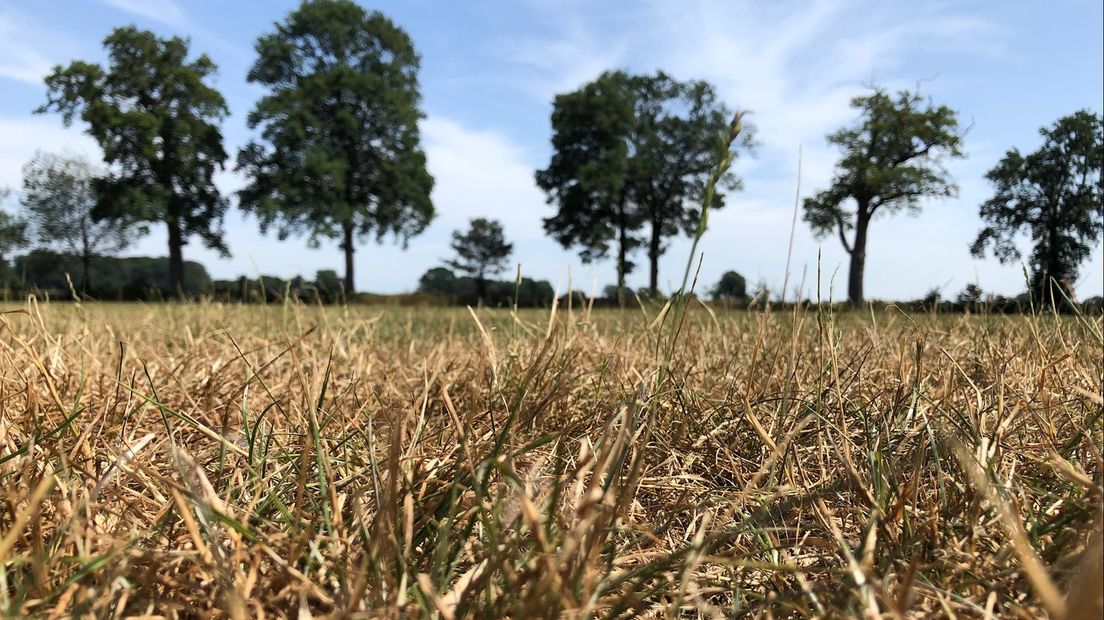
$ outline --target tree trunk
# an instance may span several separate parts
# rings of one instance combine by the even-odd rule
[[[87,295],[90,279],[89,275],[91,259],[91,254],[87,250],[82,253],[82,271],[80,287],[80,293],[83,295]]]
[[[661,244],[662,222],[653,219],[651,227],[651,237],[649,249],[650,272],[649,287],[650,296],[655,297],[658,291],[658,263],[661,251]]]
[[[618,229],[618,248],[617,271],[617,288],[618,306],[624,306],[624,290],[627,255],[626,239],[627,233],[626,228],[623,222],[619,222]]]
[[[182,252],[183,236],[180,224],[178,219],[171,217],[167,220],[168,232],[169,256],[169,282],[170,288],[169,297],[175,299],[182,298],[184,293],[184,268]]]
[[[1060,250],[1059,233],[1057,225],[1056,206],[1051,206],[1049,219],[1047,225],[1047,235],[1043,253],[1042,265],[1037,266],[1037,271],[1034,275],[1034,289],[1038,304],[1042,307],[1059,307],[1064,305],[1066,290],[1068,283],[1068,269],[1061,256]]]
[[[343,240],[341,246],[344,252],[345,261],[344,286],[346,295],[352,294],[355,290],[354,283],[354,254],[355,250],[354,243],[354,232],[352,224],[347,223],[343,225]]]
[[[90,276],[89,275],[92,251],[91,243],[89,237],[89,217],[85,215],[80,218],[79,223],[81,237],[82,265],[83,269],[81,278],[80,291],[81,295],[86,295],[89,287]]]
[[[864,296],[863,283],[865,263],[865,247],[869,222],[869,216],[860,205],[857,215],[855,235],[852,245],[848,285],[848,297],[852,308],[860,308],[864,302]]]
[[[476,302],[478,306],[483,306],[486,289],[486,281],[483,273],[478,273],[475,281],[476,287]]]

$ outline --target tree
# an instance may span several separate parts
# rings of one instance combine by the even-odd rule
[[[549,167],[536,173],[536,180],[558,212],[545,220],[545,230],[565,247],[578,246],[584,263],[608,256],[611,245],[617,244],[617,289],[624,289],[625,276],[635,267],[628,257],[646,242],[650,266],[649,291],[654,297],[658,287],[658,261],[664,250],[663,239],[681,233],[692,234],[699,218],[699,205],[705,181],[717,157],[717,136],[726,130],[731,113],[718,101],[713,87],[702,81],[680,82],[661,72],[651,75],[630,75],[623,72],[606,72],[580,89],[555,97],[552,116],[554,152]],[[721,188],[734,189],[740,185],[734,174],[728,172],[718,181]],[[741,145],[751,146],[750,132],[741,135]],[[717,199],[713,206],[720,208],[724,203]],[[641,230],[647,224],[650,229],[646,236]]]
[[[454,273],[450,270],[444,267],[436,267],[430,269],[423,274],[419,280],[418,291],[451,299],[457,296],[457,279]]]
[[[242,208],[259,216],[262,233],[274,227],[280,239],[306,233],[313,247],[323,239],[339,239],[345,258],[345,293],[354,291],[354,255],[356,239],[374,235],[378,243],[390,233],[405,242],[423,231],[435,215],[430,196],[433,184],[420,143],[418,120],[422,117],[418,81],[419,57],[408,35],[378,11],[370,14],[350,0],[314,0],[303,3],[270,33],[256,42],[257,59],[248,74],[248,81],[269,88],[248,117],[249,128],[261,128],[261,141],[248,144],[238,154],[238,168],[251,178],[239,195]]]
[[[96,175],[91,165],[84,158],[38,152],[33,159],[24,166],[22,203],[29,217],[32,229],[39,243],[79,257],[81,266],[80,291],[87,294],[89,288],[92,256],[114,253],[124,248],[146,230],[125,213],[112,218],[97,220],[93,218],[96,198],[92,185]]]
[[[458,258],[445,261],[447,265],[461,272],[469,275],[475,279],[477,300],[483,302],[486,291],[486,275],[493,275],[505,270],[507,260],[512,252],[513,245],[505,241],[502,226],[498,221],[481,218],[470,219],[469,231],[464,232],[454,231],[451,246]]]
[[[227,157],[218,125],[229,113],[222,95],[205,81],[216,72],[217,67],[205,54],[189,61],[189,41],[178,37],[162,39],[151,32],[128,27],[117,29],[103,41],[109,58],[108,67],[76,60],[66,67],[57,66],[46,79],[49,100],[35,112],[59,111],[67,127],[78,114],[103,150],[109,173],[92,181],[97,201],[92,213],[95,219],[124,218],[135,221],[165,223],[168,233],[170,294],[174,295],[183,290],[184,264],[182,248],[194,234],[208,246],[228,256],[221,225],[228,203],[214,184],[214,174],[223,168]]]
[[[965,310],[972,311],[976,311],[980,308],[985,296],[984,292],[978,284],[970,283],[956,296],[956,303]]]
[[[89,287],[90,294],[101,299],[143,299],[147,300],[164,299],[166,292],[170,291],[168,276],[168,259],[164,257],[114,257],[97,255],[92,258]],[[38,289],[63,294],[70,293],[70,283],[66,278],[66,274],[76,273],[81,267],[81,259],[77,255],[44,249],[35,249],[14,259],[15,269],[28,290]],[[185,261],[183,291],[187,294],[210,293],[212,282],[203,265],[193,261]]]
[[[760,303],[764,304],[769,302],[771,294],[770,286],[766,279],[760,277],[751,296],[752,303]]]
[[[736,271],[729,270],[723,273],[721,277],[713,289],[712,294],[713,298],[718,300],[735,301],[747,299],[746,279]]]
[[[315,277],[315,287],[323,298],[327,301],[335,301],[343,298],[343,281],[334,270],[325,269],[317,271]]]
[[[582,261],[587,262],[606,257],[612,244],[616,244],[617,289],[624,289],[626,275],[635,267],[627,258],[639,242],[634,233],[640,226],[640,215],[629,203],[628,187],[630,170],[629,149],[625,137],[631,133],[633,125],[633,100],[624,85],[625,74],[607,72],[578,90],[555,96],[551,118],[553,154],[549,166],[535,175],[537,185],[546,193],[548,203],[556,206],[556,214],[543,220],[545,231],[566,248],[578,245]]]
[[[27,232],[28,224],[25,219],[17,215],[12,215],[0,209],[0,286],[4,285],[9,277],[7,271],[9,267],[6,256],[11,252],[25,246],[27,242]],[[11,192],[6,188],[0,186],[0,202],[4,201]]]
[[[841,129],[827,136],[829,142],[838,146],[842,152],[831,186],[804,201],[804,218],[817,236],[822,238],[836,231],[844,248],[850,256],[848,296],[853,307],[864,302],[863,286],[869,225],[875,214],[882,213],[892,214],[903,210],[918,214],[922,199],[933,197],[952,197],[958,192],[943,164],[946,159],[964,157],[956,112],[946,106],[936,106],[916,93],[901,91],[894,98],[880,89],[869,95],[854,98],[850,104],[862,113],[856,126]],[[845,208],[847,202],[854,202],[853,210]]]
[[[663,239],[681,234],[693,235],[700,218],[700,206],[707,177],[716,164],[718,137],[727,130],[732,113],[718,101],[714,87],[705,81],[678,82],[661,71],[653,76],[633,76],[628,79],[635,102],[634,130],[629,137],[632,155],[629,182],[630,197],[648,227],[647,252],[650,268],[648,293],[654,298],[658,292],[658,262],[665,250]],[[720,189],[734,190],[740,189],[740,181],[730,169],[717,182]],[[753,145],[753,129],[746,122],[735,146],[750,149]],[[723,194],[716,194],[711,209],[724,207]]]
[[[1015,242],[1016,235],[1026,230],[1034,245],[1029,261],[1032,295],[1044,305],[1063,300],[1064,291],[1057,288],[1075,281],[1080,263],[1087,259],[1100,238],[1104,224],[1104,203],[1101,184],[1104,173],[1104,117],[1082,110],[1058,120],[1052,127],[1040,129],[1044,143],[1034,152],[1024,155],[1014,148],[985,176],[995,187],[995,195],[980,206],[980,218],[986,223],[971,246],[972,255],[982,257],[989,248],[1003,264],[1021,257]]]

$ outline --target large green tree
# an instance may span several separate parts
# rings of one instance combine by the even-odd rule
[[[630,197],[648,228],[646,241],[649,266],[649,293],[654,296],[658,291],[658,263],[666,248],[663,240],[681,234],[692,235],[697,228],[700,217],[700,207],[707,176],[716,167],[718,137],[727,131],[732,114],[719,100],[713,86],[703,81],[677,81],[661,71],[654,75],[630,77],[630,82],[635,102],[634,129],[629,139],[632,153],[629,184]],[[753,146],[754,128],[745,122],[735,144],[728,146],[734,155]],[[729,168],[717,181],[719,189],[738,190],[741,182]],[[719,193],[714,196],[711,209],[724,207],[724,195]]]
[[[1025,231],[1034,245],[1029,259],[1033,295],[1044,304],[1062,300],[1062,292],[1054,286],[1067,286],[1076,279],[1080,264],[1088,258],[1101,237],[1104,226],[1104,201],[1102,197],[1102,177],[1104,173],[1104,118],[1087,110],[1082,110],[1058,120],[1052,127],[1040,129],[1044,143],[1035,151],[1025,155],[1012,148],[985,177],[995,186],[995,195],[981,205],[979,216],[986,224],[970,248],[973,255],[981,257],[990,249],[1000,261],[1005,263],[1019,259],[1021,255],[1016,245],[1016,236]]]
[[[625,136],[631,135],[634,123],[633,99],[624,84],[626,77],[623,73],[605,73],[578,90],[555,96],[551,118],[553,154],[548,167],[536,173],[536,184],[547,193],[547,201],[556,207],[556,214],[544,219],[544,230],[565,247],[579,246],[582,260],[588,262],[608,256],[611,245],[616,245],[617,288],[623,290],[625,277],[634,267],[628,256],[639,243],[636,233],[641,223],[640,213],[629,202],[630,150]]]
[[[240,195],[242,208],[257,214],[263,232],[274,227],[281,240],[293,234],[307,234],[312,246],[324,239],[339,239],[345,258],[345,291],[354,291],[354,252],[357,239],[374,235],[378,242],[390,233],[405,242],[425,229],[435,214],[430,195],[433,184],[420,143],[418,122],[421,117],[418,79],[419,57],[408,34],[379,12],[368,13],[351,0],[314,0],[303,3],[270,33],[259,38],[256,44],[257,57],[247,79],[268,89],[248,118],[249,127],[261,129],[261,140],[248,144],[238,155],[238,168],[251,179]]]
[[[474,278],[476,287],[477,300],[481,302],[485,301],[486,287],[486,276],[498,274],[505,269],[509,257],[513,249],[513,245],[505,240],[503,229],[499,221],[483,218],[472,218],[467,231],[454,231],[451,246],[457,257],[444,262],[451,267]]]
[[[81,268],[79,286],[82,293],[88,293],[93,256],[118,252],[146,232],[145,227],[137,223],[126,213],[114,217],[96,220],[92,215],[96,205],[96,197],[92,185],[97,175],[89,162],[80,157],[37,152],[33,159],[24,166],[21,202],[28,215],[35,239],[42,245],[79,257]]]
[[[97,218],[124,218],[165,224],[168,232],[170,296],[183,291],[184,265],[182,248],[191,236],[199,236],[207,246],[229,254],[223,240],[222,222],[228,203],[214,184],[214,176],[227,160],[219,125],[229,112],[221,94],[206,82],[217,68],[205,54],[189,60],[189,41],[180,37],[161,38],[148,31],[128,27],[115,29],[104,41],[108,57],[107,66],[77,60],[65,67],[57,66],[46,79],[49,100],[35,112],[58,110],[67,126],[79,115],[103,150],[109,173],[94,180],[97,201],[93,215]]]
[[[629,257],[639,247],[646,244],[650,267],[649,290],[654,294],[658,286],[658,262],[665,249],[664,239],[684,232],[689,235],[695,230],[706,177],[715,164],[717,137],[726,130],[731,114],[718,100],[713,86],[701,81],[679,82],[661,71],[653,75],[633,75],[618,71],[605,73],[578,90],[555,97],[552,116],[552,158],[548,167],[536,173],[536,180],[558,212],[545,220],[545,230],[565,247],[578,246],[585,262],[608,256],[611,246],[616,245],[617,288],[622,291],[626,275],[635,267]],[[721,188],[736,189],[739,181],[730,172],[718,181]],[[750,146],[750,132],[741,136],[741,146]]]
[[[837,232],[844,248],[850,256],[848,298],[854,307],[864,302],[863,282],[867,255],[866,248],[870,223],[876,214],[892,214],[905,210],[916,214],[925,198],[954,196],[957,189],[944,165],[947,159],[963,157],[962,136],[955,111],[944,105],[937,106],[917,93],[902,91],[893,96],[880,89],[869,95],[853,98],[851,105],[860,111],[859,123],[828,135],[827,139],[842,151],[831,186],[804,201],[804,218],[818,238]]]

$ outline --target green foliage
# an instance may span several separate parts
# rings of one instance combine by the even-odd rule
[[[467,232],[454,231],[451,247],[457,255],[455,259],[445,261],[447,265],[474,278],[476,283],[476,294],[478,299],[482,299],[485,292],[486,275],[497,274],[504,270],[513,248],[513,244],[506,242],[501,224],[497,221],[484,218],[472,218]]]
[[[981,205],[979,215],[986,224],[971,246],[971,253],[981,258],[989,249],[1003,263],[1018,260],[1021,255],[1014,242],[1017,234],[1026,231],[1034,245],[1029,261],[1032,277],[1032,292],[1041,303],[1061,302],[1070,291],[1054,289],[1055,283],[1067,287],[1076,279],[1079,265],[1089,257],[1099,241],[1104,220],[1104,202],[1101,185],[1104,172],[1104,118],[1085,109],[1060,119],[1051,127],[1040,130],[1044,142],[1039,149],[1026,155],[1012,148],[986,176],[995,187],[995,195]]]
[[[94,255],[109,254],[122,250],[147,230],[126,213],[98,220],[93,218],[96,201],[93,185],[95,171],[84,158],[46,153],[37,153],[33,159],[24,166],[22,203],[29,217],[34,236],[41,247],[54,249],[81,257],[80,291],[88,290],[91,260]]]
[[[666,249],[663,239],[682,234],[694,236],[701,218],[701,206],[709,174],[724,156],[735,157],[742,150],[750,150],[754,143],[754,127],[741,119],[740,131],[729,144],[723,145],[719,138],[726,134],[733,115],[719,100],[713,86],[703,81],[679,82],[661,71],[653,76],[634,76],[629,79],[635,95],[635,126],[631,138],[630,198],[649,228],[647,249],[650,266],[649,294],[656,297],[658,285],[658,261]],[[741,188],[740,179],[727,167],[714,182],[717,189],[734,191]],[[724,208],[724,194],[714,193],[710,209]]]
[[[656,291],[659,257],[664,252],[663,239],[680,233],[693,234],[700,217],[700,204],[706,179],[717,157],[717,137],[725,132],[730,115],[708,83],[697,81],[680,82],[661,72],[641,77],[622,72],[606,72],[580,89],[555,97],[551,119],[553,155],[547,168],[536,173],[536,181],[558,212],[544,221],[545,230],[565,247],[578,246],[584,262],[607,257],[614,244],[617,248],[618,287],[624,287],[624,277],[635,267],[629,256],[646,241],[642,229],[649,225],[648,253],[651,266],[650,289]],[[723,188],[734,189],[740,184],[731,172],[717,180]],[[740,146],[751,146],[750,132],[741,136]]]
[[[485,283],[485,290],[482,300],[485,305],[496,307],[510,307],[516,302],[519,307],[545,307],[552,303],[555,291],[549,282],[523,277],[519,283],[513,280],[492,280]],[[419,280],[418,292],[433,295],[454,304],[472,305],[480,300],[477,291],[475,278],[464,276],[457,276],[452,270],[438,266],[427,271]]]
[[[1082,311],[1086,313],[1092,313],[1098,315],[1104,313],[1104,296],[1098,296],[1094,296],[1087,299],[1082,303]]]
[[[0,210],[0,261],[4,260],[5,255],[26,245],[28,241],[28,222],[22,217],[18,215],[13,215],[3,210]],[[1,199],[4,194],[0,194]]]
[[[433,184],[420,143],[418,120],[422,117],[417,76],[420,60],[408,35],[379,12],[367,13],[351,0],[315,0],[303,3],[270,33],[257,39],[257,58],[248,75],[248,81],[268,88],[247,119],[251,128],[261,127],[261,140],[247,145],[238,153],[238,166],[251,180],[239,194],[242,208],[259,216],[262,232],[275,229],[280,240],[294,234],[307,234],[312,245],[323,239],[340,239],[346,258],[345,289],[353,291],[353,257],[355,238],[373,235],[379,242],[389,233],[405,241],[422,232],[435,215],[430,195]]]
[[[308,303],[337,303],[345,301],[340,278],[331,270],[320,270],[312,282],[298,275],[289,279],[263,274],[255,278],[240,277],[232,280],[212,280],[203,265],[192,261],[185,261],[183,293],[192,298],[211,297],[223,301],[266,302],[282,302],[287,298]],[[167,257],[133,257],[117,258],[93,254],[90,261],[89,280],[84,292],[90,298],[105,300],[163,300],[173,290],[167,277]],[[26,292],[66,299],[71,291],[68,278],[74,281],[83,268],[83,257],[77,254],[38,249],[15,258],[11,278],[12,284]]]
[[[5,288],[13,283],[13,274],[6,258],[7,254],[26,245],[28,240],[27,230],[28,222],[20,216],[11,214],[0,208],[0,288]],[[10,195],[10,190],[0,186],[0,204]]]
[[[556,205],[557,213],[544,220],[544,230],[564,247],[579,246],[582,260],[587,262],[606,257],[612,244],[617,243],[618,286],[624,286],[624,278],[634,267],[627,257],[639,242],[631,235],[640,225],[639,214],[634,212],[628,203],[629,151],[625,136],[630,134],[633,126],[633,107],[630,95],[623,86],[625,74],[605,73],[576,91],[555,96],[551,118],[553,155],[549,167],[536,173],[536,184],[547,193],[548,203]]]
[[[419,280],[418,291],[450,298],[456,295],[458,290],[457,282],[457,278],[453,272],[449,269],[444,267],[430,268]]]
[[[315,281],[315,285],[324,300],[333,301],[339,301],[344,295],[343,282],[334,270],[320,270],[316,272]]]
[[[715,300],[736,301],[745,300],[747,297],[747,286],[746,279],[736,271],[731,270],[724,272],[712,291],[712,295]]]
[[[817,236],[822,238],[836,231],[844,248],[851,256],[849,279],[849,299],[854,306],[863,303],[863,280],[867,234],[870,221],[876,213],[918,212],[923,198],[955,196],[957,189],[944,165],[946,159],[964,157],[956,112],[946,106],[937,106],[915,93],[903,90],[894,97],[879,89],[869,95],[854,98],[851,105],[862,113],[857,124],[828,135],[828,141],[839,147],[842,153],[831,186],[804,201],[804,218]]]
[[[223,167],[226,157],[218,124],[229,113],[222,95],[205,81],[215,73],[216,66],[205,54],[189,61],[188,40],[178,37],[163,39],[151,32],[127,27],[115,29],[104,41],[109,61],[107,67],[79,60],[66,67],[57,66],[47,78],[48,100],[36,112],[59,111],[66,126],[79,116],[88,126],[87,132],[101,145],[109,174],[92,181],[97,199],[94,218],[126,218],[138,221],[165,223],[168,228],[171,290],[182,289],[184,272],[182,249],[189,236],[198,235],[206,245],[228,255],[221,226],[228,203],[215,186],[214,174]]]
[[[600,299],[607,300],[615,303],[625,300],[631,300],[635,297],[639,297],[643,299],[649,298],[649,290],[646,288],[635,290],[630,287],[626,287],[619,289],[616,284],[610,284],[603,287]]]
[[[129,257],[119,258],[96,255],[91,258],[87,287],[84,292],[91,297],[106,300],[150,300],[163,299],[170,292],[182,290],[185,295],[194,296],[210,291],[211,280],[204,266],[194,261],[184,261],[183,286],[178,288],[171,283],[168,276],[168,259],[164,257]],[[70,294],[69,279],[74,282],[84,267],[80,255],[37,249],[14,259],[14,276],[25,291],[46,292],[56,297],[67,298]]]
[[[5,255],[10,252],[25,245],[27,239],[26,235],[27,221],[0,210],[0,289],[13,283],[13,273]]]
[[[957,295],[956,302],[965,308],[972,309],[978,309],[984,300],[985,294],[981,287],[974,283],[970,283]]]

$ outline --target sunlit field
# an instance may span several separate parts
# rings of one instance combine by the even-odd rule
[[[1102,319],[1098,316],[942,316],[886,310],[865,313],[730,311],[693,306],[684,314],[657,306],[597,310],[579,306],[527,311],[285,305],[9,303],[0,321],[0,609],[13,616],[311,617],[808,617],[1059,616],[1087,610],[1101,583],[1084,551],[1101,512]]]

